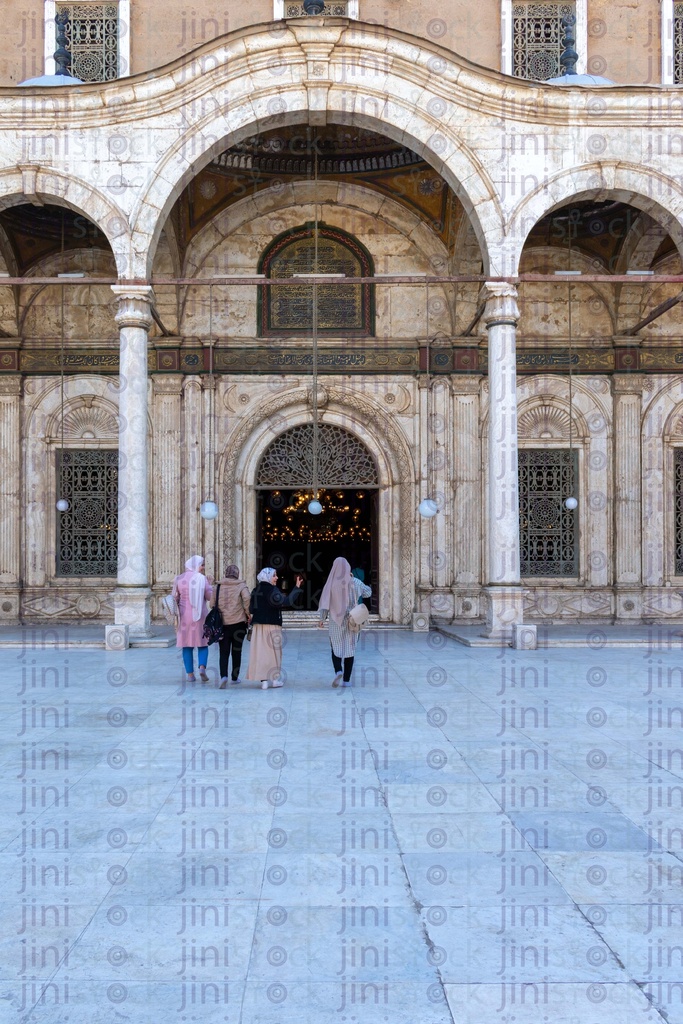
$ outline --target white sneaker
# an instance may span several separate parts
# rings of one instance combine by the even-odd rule
[[[261,683],[261,689],[263,690],[267,690],[268,688],[268,681],[264,679]]]
[[[272,684],[273,688],[278,688],[283,686],[284,685],[284,681],[280,680],[274,680]]]
[[[231,679],[231,685],[235,685],[243,683],[242,682],[241,678],[238,677],[237,679]],[[227,678],[226,681],[227,683]]]

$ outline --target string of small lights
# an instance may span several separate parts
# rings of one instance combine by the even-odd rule
[[[312,520],[308,514],[308,504],[314,495],[309,491],[301,490],[293,493],[286,507],[275,512],[267,504],[264,510],[263,537],[266,542],[287,541],[333,542],[347,539],[370,540],[372,535],[367,523],[368,513],[363,507],[365,493],[318,491],[318,500],[323,504],[320,519]],[[276,490],[271,497],[277,499],[282,495]]]

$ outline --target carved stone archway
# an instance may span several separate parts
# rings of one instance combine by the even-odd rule
[[[377,464],[379,493],[379,609],[381,618],[407,624],[413,611],[415,579],[415,469],[407,443],[389,417],[364,398],[339,387],[325,385],[324,410],[321,415],[321,423],[339,426],[356,437],[372,452]],[[223,505],[221,522],[223,530],[221,550],[225,564],[235,562],[242,567],[246,578],[250,579],[256,571],[253,528],[255,520],[255,486],[258,469],[264,454],[277,436],[294,426],[310,423],[309,391],[298,387],[269,400],[267,415],[257,413],[244,419],[227,441],[220,468]]]

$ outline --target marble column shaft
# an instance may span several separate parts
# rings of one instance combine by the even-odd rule
[[[185,484],[183,495],[184,500],[183,563],[193,554],[203,554],[203,538],[200,533],[200,522],[199,509],[202,499],[202,449],[203,443],[202,384],[200,376],[185,377],[183,388],[184,477]]]
[[[148,450],[148,333],[152,324],[151,309],[153,293],[150,285],[114,285],[112,289],[118,300],[118,311],[115,318],[120,332],[119,451],[119,497],[118,542],[119,560],[115,601],[115,625],[128,625],[132,632],[148,632],[150,628]]]
[[[517,411],[516,378],[516,325],[519,317],[516,288],[507,284],[487,283],[486,288],[488,293],[484,317],[488,334],[489,428],[488,441],[488,495],[489,499],[488,562],[488,585],[520,585]]]
[[[484,317],[488,334],[489,430],[488,441],[488,597],[486,632],[488,636],[505,640],[511,636],[512,625],[523,621],[523,598],[520,581],[518,466],[516,371],[516,325],[519,318],[516,289],[507,283],[487,282],[486,287],[486,305]]]

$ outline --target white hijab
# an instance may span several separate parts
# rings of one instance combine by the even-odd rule
[[[257,576],[257,582],[267,582],[271,584],[276,573],[276,569],[269,567],[265,567]]]
[[[197,555],[193,555],[185,564],[185,568],[193,573],[189,581],[189,599],[192,610],[192,618],[196,623],[205,613],[205,589],[206,581],[205,576],[198,571],[204,562],[204,557]]]

